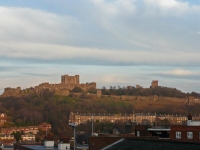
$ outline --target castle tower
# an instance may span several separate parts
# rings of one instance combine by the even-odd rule
[[[62,75],[61,78],[61,83],[64,84],[79,84],[79,75],[72,76],[66,75]]]
[[[151,88],[159,87],[158,86],[158,80],[153,80],[151,84]]]
[[[97,96],[99,99],[102,95],[102,90],[101,89],[97,89]]]

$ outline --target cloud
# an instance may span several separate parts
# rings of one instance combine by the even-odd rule
[[[117,83],[115,84],[122,83],[120,84],[125,83],[127,82],[126,78],[124,78],[124,76],[117,74],[106,74],[108,75],[101,76],[100,81],[106,83],[115,83],[113,82]]]
[[[166,9],[170,8],[174,8],[187,9],[188,7],[188,3],[186,2],[182,2],[175,0],[144,0],[145,3],[151,5],[155,4],[154,5],[154,6],[158,6],[164,8],[168,8]]]
[[[186,13],[200,13],[200,6],[197,5],[193,5],[188,2],[184,2],[176,0],[144,0],[144,2],[149,9],[149,11],[157,12],[159,12],[161,16],[162,15],[173,15],[171,16],[178,15],[176,16],[184,15]],[[150,14],[154,14],[151,12],[150,12]]]
[[[199,74],[199,73],[188,70],[178,69],[174,69],[176,70],[171,70],[162,72],[162,74],[168,75],[179,76],[193,76]]]
[[[87,0],[91,3],[92,3],[100,8],[100,10],[107,14],[108,15],[123,15],[121,14],[125,15],[125,14],[134,12],[136,9],[136,8],[135,4],[136,0],[117,0],[113,1],[99,0]]]
[[[22,42],[20,41],[33,42],[55,43],[63,44],[65,40],[66,40],[70,38],[76,38],[74,37],[78,35],[77,34],[73,28],[77,28],[76,29],[78,32],[80,28],[80,22],[74,18],[72,17],[63,15],[63,16],[48,12],[45,11],[28,8],[6,7],[0,7],[0,16],[1,20],[0,25],[1,26],[0,37],[1,41],[17,41]],[[70,31],[72,30],[73,32]]]
[[[189,24],[195,26],[191,29],[186,27],[182,28],[183,22],[175,21],[175,25],[168,22],[171,18],[170,17],[165,20],[156,19],[153,17],[147,17],[140,13],[147,8],[138,9],[137,1],[133,0],[126,1],[122,0],[113,1],[97,0],[88,0],[86,2],[89,9],[80,8],[80,14],[70,16],[65,14],[61,15],[50,12],[28,8],[4,7],[0,7],[0,14],[1,20],[0,25],[2,30],[0,30],[0,58],[19,59],[22,61],[32,60],[51,62],[55,62],[64,61],[68,63],[82,64],[109,65],[180,65],[195,65],[199,64],[199,42],[197,38],[191,34],[189,30],[195,30],[199,26],[198,21],[192,20],[196,23]],[[176,5],[174,0],[171,5]],[[188,22],[187,17],[185,22]],[[80,18],[82,15],[84,19]],[[164,3],[159,5],[164,5]]]
[[[166,64],[170,65],[174,64],[181,65],[193,64],[194,65],[200,62],[199,58],[200,52],[195,53],[185,52],[175,52],[141,51],[117,50],[102,49],[94,48],[84,48],[53,44],[35,43],[10,43],[0,42],[0,46],[3,50],[0,51],[0,56],[9,58],[30,59],[34,59],[50,61],[62,60],[69,61],[73,60],[81,63],[90,64],[92,63],[98,65],[98,62],[106,62],[103,64],[109,64],[109,63],[117,65],[118,64],[124,64],[131,65],[138,64],[142,65],[143,64],[147,65],[156,64],[162,65]],[[177,57],[180,55],[182,57]]]

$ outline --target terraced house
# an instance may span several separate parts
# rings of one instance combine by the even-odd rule
[[[78,124],[85,123],[85,122],[93,120],[93,121],[106,122],[119,122],[117,121],[126,122],[135,122],[136,124],[145,125],[149,124],[151,125],[155,124],[153,125],[185,125],[187,122],[187,115],[179,114],[165,114],[147,113],[142,113],[124,114],[115,114],[95,113],[78,113],[71,112],[69,118],[69,123],[74,123]],[[200,115],[194,115],[193,120],[200,120]]]

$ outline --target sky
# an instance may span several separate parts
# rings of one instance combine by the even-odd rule
[[[79,74],[81,83],[92,82],[97,82],[97,88],[116,86],[124,87],[129,85],[134,86],[138,84],[147,89],[151,84],[152,80],[158,80],[160,86],[176,88],[185,92],[200,92],[200,16],[200,1],[194,0],[75,0],[7,0],[5,1],[0,1],[0,95],[6,87],[10,87],[15,88],[19,86],[23,88],[33,87],[43,82],[56,83],[60,83],[61,75],[67,74],[71,76]]]

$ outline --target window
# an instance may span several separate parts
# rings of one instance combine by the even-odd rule
[[[181,132],[179,131],[177,132],[176,133],[176,139],[181,139]]]
[[[187,138],[189,139],[193,139],[193,132],[187,132]]]

